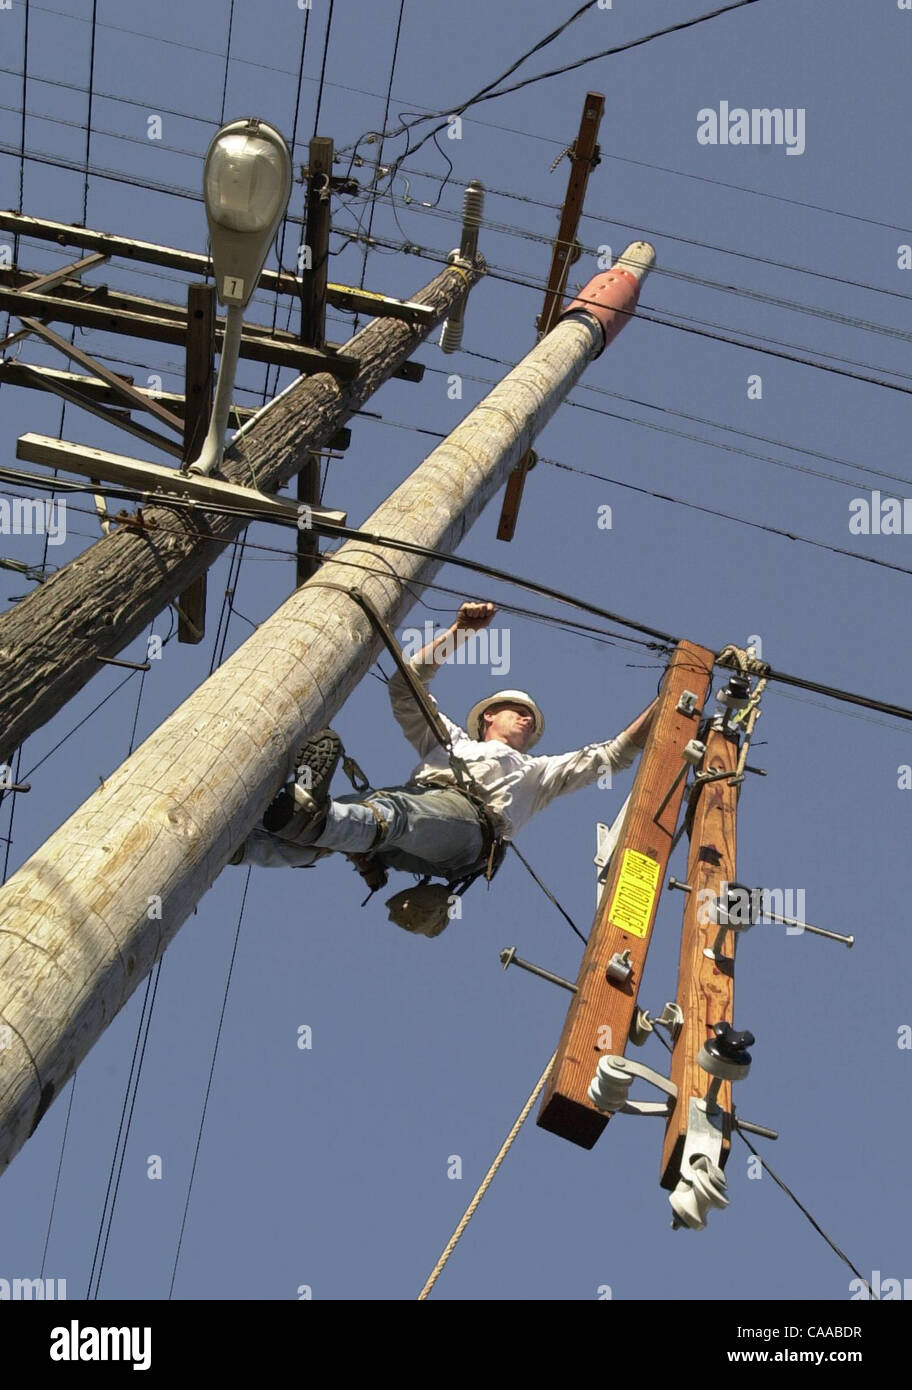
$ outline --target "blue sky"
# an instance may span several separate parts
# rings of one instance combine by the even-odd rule
[[[590,278],[597,248],[647,237],[658,252],[641,304],[735,336],[792,343],[798,357],[828,352],[905,389],[901,392],[645,321],[631,323],[540,436],[539,453],[565,464],[908,567],[909,537],[849,535],[849,503],[872,487],[902,498],[912,487],[907,451],[909,272],[898,268],[898,248],[912,241],[906,185],[911,15],[889,0],[858,7],[841,0],[760,3],[478,107],[444,146],[454,171],[428,142],[375,210],[374,235],[444,255],[457,242],[462,183],[478,177],[489,190],[480,248],[492,266],[532,287],[489,276],[471,293],[462,353],[445,359],[433,342],[415,354],[429,368],[421,385],[389,382],[353,424],[352,448],[329,469],[325,500],[359,524],[434,445],[414,428],[448,431],[532,345],[549,251],[569,166],[549,167],[574,136],[585,90],[605,92],[601,162],[590,181],[575,280]],[[307,874],[253,870],[225,997],[247,871],[226,869],[167,951],[160,974],[99,1289],[102,1299],[168,1297],[221,1009],[224,1015],[173,1289],[175,1299],[329,1299],[414,1298],[557,1042],[567,1006],[564,992],[498,965],[501,947],[575,978],[581,945],[515,860],[466,899],[465,918],[431,943],[388,925],[380,897],[361,910],[361,882],[341,859]],[[752,758],[769,773],[745,786],[739,825],[739,877],[804,893],[808,921],[857,936],[855,950],[758,926],[739,948],[734,1023],[756,1033],[752,1073],[736,1095],[742,1115],[781,1131],[763,1153],[865,1275],[906,1276],[909,1053],[896,1040],[912,1019],[907,986],[910,792],[898,788],[898,768],[912,760],[907,726],[771,685]],[[468,534],[462,552],[714,648],[758,634],[774,667],[908,706],[907,576],[543,464],[529,478],[515,541],[495,540],[499,498]],[[592,1300],[608,1284],[614,1299],[848,1299],[851,1274],[769,1179],[749,1179],[746,1149],[737,1141],[727,1169],[731,1205],[700,1234],[670,1231],[666,1194],[659,1189],[660,1125],[622,1116],[587,1153],[528,1123],[432,1296],[452,1300]],[[202,158],[220,118],[259,115],[292,137],[304,14],[291,0],[236,0],[225,84],[228,3],[98,4],[86,225],[203,251],[200,187]],[[83,1064],[0,1183],[1,1276],[65,1278],[72,1298],[87,1290],[146,985],[142,985]],[[210,572],[207,640],[197,648],[169,642],[144,681],[137,673],[49,757],[50,752],[126,675],[106,669],[21,751],[32,793],[0,804],[10,876],[203,678],[221,649],[218,616],[230,569],[227,556]],[[540,750],[560,752],[615,733],[652,698],[659,675],[655,655],[507,614],[512,685],[535,692],[549,725]],[[30,6],[24,210],[63,221],[82,220],[91,1]],[[553,4],[405,2],[389,117],[459,104],[560,21]],[[343,150],[382,124],[399,5],[386,1],[334,6],[318,129]],[[593,912],[595,822],[614,818],[631,773],[557,802],[524,830],[519,845],[584,930]],[[516,75],[548,70],[699,12],[699,3],[618,0],[585,16]],[[286,533],[251,527],[223,652],[228,654],[290,594],[294,571]],[[401,781],[415,760],[392,720],[382,683],[367,677],[335,722],[375,786]],[[805,149],[699,144],[697,112],[721,104],[805,111]],[[0,145],[19,150],[24,5],[0,13]],[[640,1002],[655,1010],[674,995],[682,900],[663,895]],[[84,348],[182,389],[179,350],[91,332],[78,336]],[[436,273],[434,259],[375,247],[365,269],[369,288],[407,298]],[[26,430],[57,434],[60,402],[3,385],[5,456]],[[325,0],[314,0],[305,53],[296,161],[312,135],[327,16]],[[90,281],[182,302],[185,282],[176,272],[112,262]],[[434,693],[455,720],[492,686],[488,670],[458,665],[439,674]],[[154,457],[92,417],[67,408],[63,438]],[[465,594],[556,612],[546,604],[450,567],[437,580]],[[97,519],[71,507],[67,542],[47,555],[61,565],[98,537]],[[239,399],[254,405],[292,378],[243,363]],[[364,248],[335,235],[332,279],[359,283]],[[429,589],[408,623],[450,622],[460,599]],[[614,418],[619,414],[770,456],[782,466]],[[0,554],[40,565],[41,538],[0,535]],[[20,159],[0,155],[0,206],[18,206]],[[63,253],[26,240],[19,262],[38,273],[61,265]],[[679,411],[816,452],[817,458],[668,414]],[[334,204],[333,226],[354,231],[365,203]],[[0,603],[29,591],[29,580],[0,569]],[[352,316],[329,310],[328,337],[344,342]],[[260,294],[248,316],[270,324],[274,300]],[[26,344],[24,360],[61,365],[42,348]],[[642,1058],[661,1069],[666,1054],[653,1042]],[[462,375],[462,400],[448,398],[449,373]],[[762,376],[762,400],[747,398],[750,375]],[[149,1155],[161,1156],[162,1179],[147,1177]],[[402,137],[383,146],[386,162],[405,149]],[[597,527],[603,504],[612,506],[612,530]],[[142,660],[145,638],[122,655]]]

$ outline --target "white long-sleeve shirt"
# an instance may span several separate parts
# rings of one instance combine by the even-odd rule
[[[427,696],[448,731],[453,753],[465,761],[490,811],[494,814],[506,839],[512,839],[521,827],[558,796],[595,783],[605,769],[618,770],[631,766],[640,748],[623,734],[608,742],[590,744],[578,750],[551,756],[530,756],[495,738],[481,742],[471,739],[467,732],[442,713],[432,693]],[[397,670],[388,683],[393,713],[403,732],[422,759],[411,774],[411,781],[424,786],[452,786],[456,782],[445,750],[438,744],[403,675]],[[412,659],[409,664],[426,686],[438,669],[437,664],[424,664]]]

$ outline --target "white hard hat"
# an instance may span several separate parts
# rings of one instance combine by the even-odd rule
[[[466,727],[469,737],[476,741],[483,741],[484,729],[483,716],[485,711],[500,704],[509,703],[523,705],[534,717],[534,728],[527,747],[530,748],[538,742],[544,732],[545,722],[542,712],[529,694],[520,690],[501,690],[483,699],[474,705],[467,716]]]

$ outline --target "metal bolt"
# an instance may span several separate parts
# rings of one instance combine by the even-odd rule
[[[561,977],[523,960],[517,956],[515,947],[509,947],[501,951],[500,958],[505,970],[511,965],[515,965],[546,980],[575,993],[577,989],[576,985]]]

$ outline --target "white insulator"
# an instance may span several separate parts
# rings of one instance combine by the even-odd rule
[[[459,349],[462,342],[464,323],[461,307],[457,318],[448,318],[444,323],[439,346],[444,353],[453,353]]]
[[[587,1092],[590,1099],[598,1109],[610,1113],[614,1113],[622,1109],[627,1100],[627,1094],[633,1078],[632,1074],[626,1070],[623,1058],[607,1056],[601,1059]]]
[[[690,1229],[701,1230],[705,1228],[707,1215],[711,1208],[725,1208],[730,1204],[726,1194],[726,1181],[723,1171],[705,1155],[697,1155],[690,1163],[687,1177],[682,1176],[668,1200],[679,1223]]]
[[[474,179],[466,187],[464,195],[463,214],[463,223],[480,225],[483,213],[484,199],[484,187]]]

